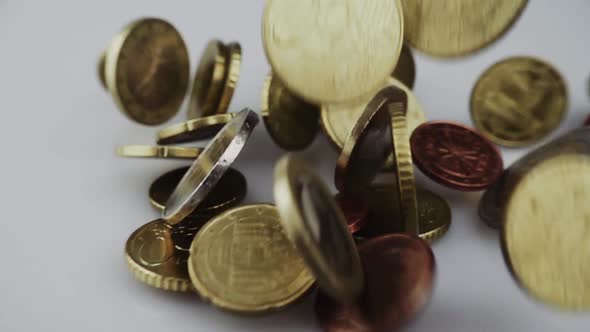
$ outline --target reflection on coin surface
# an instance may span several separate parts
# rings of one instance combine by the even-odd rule
[[[195,238],[191,247],[188,265],[189,273],[194,286],[202,297],[221,309],[248,314],[262,313],[281,309],[294,302],[307,292],[314,282],[304,262],[286,236],[280,222],[275,206],[260,204],[239,207],[228,211],[216,217],[204,226]]]
[[[149,18],[136,21],[127,26],[112,42],[106,54],[105,67],[107,87],[121,110],[130,118],[139,123],[147,125],[159,125],[173,117],[178,111],[187,91],[189,78],[189,61],[187,48],[178,31],[169,23],[159,19]]]
[[[342,193],[338,193],[334,198],[344,214],[349,232],[353,234],[361,230],[364,226],[368,220],[368,215],[369,211],[368,204],[364,197],[347,195]]]
[[[194,119],[215,114],[219,105],[224,84],[226,71],[227,57],[227,47],[220,40],[210,40],[202,55],[194,78],[192,91],[188,107],[188,119]]]
[[[429,246],[425,241],[407,234],[391,234],[361,242],[359,246],[359,253],[365,266],[366,287],[362,296],[353,304],[349,305],[338,303],[321,292],[317,296],[315,306],[316,314],[321,328],[326,332],[359,331],[398,331],[400,327],[411,321],[424,309],[430,298],[433,286],[435,274],[435,262],[433,254]]]
[[[416,67],[412,51],[410,47],[406,44],[404,44],[401,50],[400,57],[392,76],[401,82],[410,89],[412,89],[414,85],[416,74]]]
[[[159,131],[157,135],[157,144],[165,145],[172,144],[178,144],[202,140],[210,138],[216,135],[222,127],[233,118],[236,113],[231,113],[227,114],[219,114],[191,120],[165,128]]]
[[[262,34],[265,51],[272,68],[290,90],[308,101],[319,104],[351,101],[375,93],[393,71],[397,62],[403,41],[403,17],[400,0],[379,0],[365,1],[343,0],[268,0],[266,4],[263,20]]]
[[[261,114],[268,132],[276,144],[286,150],[302,150],[309,146],[315,138],[319,130],[319,107],[315,105],[308,103],[289,92],[277,76],[271,73],[267,76],[263,90],[262,97],[262,105]]]
[[[475,52],[487,46],[503,35],[512,25],[516,21],[529,0],[447,0],[443,1],[435,0],[402,0],[405,26],[405,38],[415,48],[423,52],[434,56],[449,57],[461,56]]]
[[[498,144],[511,147],[519,147],[534,143],[543,138],[559,126],[567,111],[568,95],[565,83],[559,72],[553,67],[547,63],[531,57],[513,57],[502,61],[494,65],[482,74],[471,95],[471,115],[477,129],[483,133],[489,139]]]
[[[192,160],[198,157],[203,150],[204,149],[191,147],[169,146],[134,145],[124,145],[126,146],[121,146],[116,149],[116,154],[121,157],[130,158],[145,158],[168,159],[187,159]]]
[[[226,74],[221,95],[216,113],[219,114],[223,114],[227,112],[235,91],[241,73],[242,53],[241,45],[235,41],[231,43],[227,44]]]
[[[502,233],[502,245],[505,259],[514,277],[524,289],[536,299],[550,305],[569,310],[590,310],[590,304],[590,245],[590,172],[590,157],[586,154],[562,154],[544,161],[527,172],[510,192],[504,212],[505,218]]]
[[[134,232],[129,238],[126,244],[126,260],[129,268],[136,279],[152,287],[159,288],[165,290],[183,292],[192,291],[192,287],[187,268],[188,252],[176,248],[173,239],[175,230],[166,225],[163,220],[158,219],[143,226]],[[191,236],[187,234],[183,236]]]

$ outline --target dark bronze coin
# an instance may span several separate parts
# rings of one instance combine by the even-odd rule
[[[424,308],[428,302],[432,291],[435,273],[435,261],[434,256],[429,246],[425,241],[407,234],[391,234],[365,241],[359,246],[359,251],[363,264],[366,283],[363,293],[356,303],[345,305],[336,302],[321,292],[317,296],[315,306],[316,315],[322,329],[329,332],[362,331],[396,331],[417,316]]]
[[[367,221],[369,209],[368,208],[368,204],[365,199],[361,196],[355,196],[345,195],[340,193],[335,196],[335,200],[342,210],[347,222],[347,226],[350,233],[353,234],[358,232],[363,228]]]

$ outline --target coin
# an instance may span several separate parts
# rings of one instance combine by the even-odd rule
[[[506,262],[511,272],[519,284],[533,297],[541,302],[567,310],[590,310],[590,268],[588,264],[590,253],[588,246],[590,239],[590,206],[587,202],[590,198],[590,158],[588,154],[567,154],[555,156],[540,163],[521,177],[509,194],[504,211],[505,218],[502,231],[502,246]]]
[[[153,18],[145,18],[133,22],[114,38],[106,53],[105,66],[105,74],[108,90],[123,113],[136,122],[146,125],[158,125],[164,123],[176,114],[183,101],[188,87],[189,73],[189,61],[187,48],[178,31],[168,22]]]
[[[200,155],[203,149],[191,147],[167,146],[134,145],[124,145],[126,146],[121,146],[116,149],[116,154],[121,157],[132,158],[146,158],[169,159],[195,159]]]
[[[359,253],[363,262],[364,270],[366,277],[366,287],[362,296],[354,304],[342,304],[319,292],[316,298],[315,307],[316,316],[323,331],[331,332],[354,331],[398,331],[400,327],[411,321],[425,308],[432,292],[435,274],[435,259],[429,246],[425,241],[407,234],[392,234],[367,240],[359,244]]]
[[[500,179],[495,183],[488,187],[484,193],[481,197],[478,206],[478,215],[482,221],[491,228],[495,229],[499,229],[502,227],[501,206],[500,208],[501,201],[502,183],[503,181],[501,176]]]
[[[410,89],[412,89],[414,85],[416,74],[416,68],[414,59],[413,54],[411,49],[408,45],[404,43],[400,55],[399,60],[395,69],[392,76],[397,79]]]
[[[229,122],[234,117],[236,113],[229,113],[227,114],[222,114],[209,116],[186,121],[182,123],[171,126],[161,130],[157,134],[157,144],[165,145],[172,144],[178,144],[202,140],[210,138],[216,135],[223,126]]]
[[[375,93],[394,70],[401,50],[403,39],[403,18],[400,0],[375,0],[371,1],[337,0],[268,0],[266,4],[263,18],[262,37],[266,55],[274,71],[290,91],[313,103],[340,103],[362,98]]]
[[[217,114],[222,114],[227,112],[231,101],[240,76],[242,59],[242,52],[241,45],[235,41],[231,43],[227,44],[227,61],[226,76],[224,80],[224,85],[217,110]]]
[[[152,287],[170,291],[183,292],[188,292],[193,290],[187,268],[188,253],[176,248],[173,239],[174,229],[167,226],[163,220],[159,219],[147,224],[141,227],[132,234],[127,241],[125,251],[126,260],[129,269],[137,280]]]
[[[473,90],[471,96],[471,115],[477,129],[489,139],[498,144],[510,147],[518,147],[527,145],[537,142],[558,127],[567,112],[568,96],[566,85],[559,72],[549,64],[538,59],[527,57],[512,57],[497,63],[483,73]]]
[[[430,55],[442,57],[453,57],[467,55],[482,49],[500,38],[520,16],[528,1],[524,0],[450,0],[445,1],[433,0],[402,0],[405,26],[405,39],[415,48]]]
[[[348,230],[352,234],[356,233],[362,229],[366,223],[368,219],[368,212],[369,214],[368,204],[363,197],[359,196],[355,196],[347,195],[342,193],[338,193],[334,198],[334,199],[342,211],[346,221]]]
[[[106,81],[105,71],[106,59],[106,51],[103,51],[100,56],[99,59],[97,67],[98,71],[98,76],[102,86],[106,89],[108,89]]]
[[[210,41],[203,52],[200,62],[197,68],[193,83],[192,91],[188,107],[188,120],[195,119],[216,114],[224,87],[227,62],[227,46],[220,41],[215,39]]]
[[[238,207],[225,212],[208,222],[197,235],[192,243],[188,265],[189,274],[194,286],[203,299],[222,309],[247,314],[262,313],[282,309],[302,297],[313,286],[314,281],[303,260],[287,238],[281,225],[277,209],[271,205],[261,204]]]
[[[343,302],[352,302],[361,293],[363,285],[363,278],[361,265],[354,242],[347,228],[346,219],[329,190],[306,162],[292,155],[287,155],[276,164],[274,178],[274,196],[281,222],[288,236],[304,259],[321,289],[332,297]]]
[[[263,90],[261,114],[268,132],[277,145],[286,150],[302,150],[309,146],[315,138],[319,130],[319,107],[306,102],[288,91],[280,79],[271,73],[267,76]]]
[[[247,191],[247,181],[243,174],[233,168],[229,168],[207,196],[196,208],[191,215],[197,215],[210,214],[215,215],[220,213],[239,204],[245,198]],[[188,172],[189,167],[183,167],[166,173],[155,180],[149,188],[149,199],[151,204],[159,211],[163,211],[170,196],[184,175]]]
[[[167,223],[171,225],[177,224],[193,212],[201,202],[205,199],[240,153],[259,120],[257,114],[251,110],[245,109],[240,112],[229,122],[223,128],[208,145],[194,162],[177,186],[167,202],[162,214]]]

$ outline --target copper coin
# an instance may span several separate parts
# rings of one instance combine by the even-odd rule
[[[414,161],[418,168],[429,177],[440,184],[460,191],[478,191],[486,188],[496,181],[503,171],[503,163],[501,155],[493,143],[472,129],[462,125],[449,122],[428,122],[416,128],[411,137],[411,148]]]
[[[368,215],[369,211],[368,204],[363,197],[346,195],[339,193],[334,197],[337,203],[340,207],[346,219],[349,232],[353,234],[359,231],[363,228],[366,223],[368,219]]]
[[[362,295],[354,304],[344,305],[337,302],[320,292],[316,298],[315,309],[318,320],[322,329],[329,332],[394,331],[414,318],[424,309],[429,300],[433,287],[435,271],[435,263],[434,256],[428,244],[423,240],[408,234],[390,234],[362,242],[359,247],[359,253],[364,265],[364,271],[366,284]]]

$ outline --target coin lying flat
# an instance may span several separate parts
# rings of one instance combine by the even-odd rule
[[[192,91],[188,107],[188,119],[195,119],[216,114],[219,104],[224,86],[226,73],[227,60],[227,48],[225,44],[218,40],[211,40],[204,50],[194,78]]]
[[[226,114],[222,114],[209,116],[195,119],[171,126],[161,130],[157,134],[157,144],[165,145],[174,144],[178,144],[202,140],[210,138],[216,135],[223,126],[229,122],[235,115],[235,113],[230,113]]]
[[[122,112],[131,119],[145,125],[159,125],[170,119],[178,112],[187,91],[189,78],[189,61],[187,48],[179,33],[172,25],[165,21],[153,18],[146,18],[133,22],[114,38],[106,53],[105,64],[105,76],[108,89]]]
[[[206,224],[197,235],[192,243],[188,265],[189,274],[195,288],[203,298],[221,309],[248,314],[262,313],[282,309],[300,298],[310,289],[314,281],[304,262],[286,236],[280,222],[280,218],[275,206],[261,204],[238,207],[219,215]]]
[[[315,138],[319,130],[319,107],[315,105],[308,103],[288,91],[280,79],[271,73],[267,76],[263,90],[261,114],[268,132],[276,144],[286,150],[301,150],[309,146]]]
[[[241,45],[235,41],[231,43],[227,44],[227,56],[226,63],[227,61],[226,76],[224,80],[224,84],[216,113],[219,114],[223,114],[227,112],[232,99],[241,73],[242,53]]]
[[[553,67],[547,63],[531,57],[513,57],[501,61],[484,72],[472,91],[471,100],[471,115],[477,129],[489,139],[498,144],[510,147],[518,147],[527,145],[537,142],[558,127],[567,112],[568,96],[566,85],[560,73]]]
[[[455,57],[473,53],[487,46],[502,36],[519,17],[529,0],[449,0],[445,1],[433,0],[402,0],[404,10],[405,38],[415,48],[430,55],[444,57]]]
[[[204,149],[199,148],[189,147],[167,146],[134,145],[125,145],[117,148],[116,153],[119,157],[134,158],[145,158],[168,159],[196,159]]]
[[[525,290],[536,299],[547,304],[569,310],[590,310],[590,268],[588,264],[590,253],[588,245],[590,238],[590,206],[588,202],[590,195],[590,157],[586,154],[561,154],[544,161],[533,168],[520,178],[509,194],[504,213],[505,218],[502,231],[502,245],[505,259],[514,277]]]
[[[265,51],[268,59],[273,69],[290,91],[313,103],[319,104],[351,101],[375,93],[394,70],[403,42],[403,18],[401,4],[398,0],[378,0],[368,1],[340,0],[271,0],[266,2],[263,20],[262,32]]]
[[[274,182],[274,196],[280,216],[280,220],[288,236],[304,259],[321,289],[332,297],[343,302],[351,302],[356,300],[363,288],[363,277],[361,264],[352,238],[348,230],[345,217],[328,189],[306,162],[292,155],[288,155],[279,161],[275,167]]]
[[[412,89],[414,85],[416,76],[416,67],[414,57],[411,48],[407,44],[403,44],[400,55],[399,60],[395,69],[392,76],[397,79],[410,89]]]

